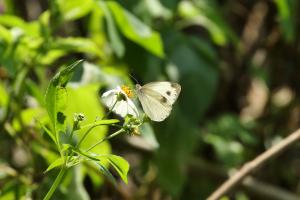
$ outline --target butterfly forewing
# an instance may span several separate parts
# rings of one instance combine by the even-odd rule
[[[146,84],[143,87],[142,85],[142,89],[147,89],[147,91],[151,90],[156,92],[166,98],[171,105],[175,102],[178,97],[181,90],[181,86],[179,84],[175,83],[168,82],[164,81],[165,82],[153,82]]]

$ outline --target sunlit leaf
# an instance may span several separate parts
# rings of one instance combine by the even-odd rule
[[[87,38],[77,38],[70,37],[66,38],[59,38],[52,43],[51,48],[51,49],[56,50],[60,50],[64,52],[52,52],[52,56],[54,56],[59,57],[63,55],[63,53],[70,52],[77,52],[89,54],[99,56],[97,57],[102,57],[103,55],[102,51],[97,47],[93,41]],[[53,55],[53,53],[56,53],[56,55]],[[49,53],[48,56],[50,56]]]
[[[173,14],[170,10],[163,6],[162,2],[161,2],[158,0],[145,0],[145,5],[147,6],[148,10],[152,16],[153,17],[160,17],[165,19],[169,19],[171,18]]]
[[[20,112],[20,116],[15,118],[14,118],[12,123],[13,127],[16,131],[20,131],[23,127],[21,126],[33,126],[36,124],[36,120],[38,119],[41,123],[47,122],[47,118],[45,110],[42,108],[39,107],[35,108],[30,108],[24,109]],[[20,119],[22,123],[22,125],[20,123]]]
[[[64,164],[64,162],[63,158],[59,157],[61,158],[59,158],[51,163],[51,165],[44,171],[47,172],[48,172],[53,169],[59,167]]]
[[[65,177],[63,181],[60,186],[63,192],[64,193],[62,193],[58,195],[58,193],[54,194],[53,199],[73,200],[89,200],[91,199],[88,193],[84,183],[84,175],[82,172],[82,166],[78,166],[72,167],[65,176]]]
[[[81,129],[77,131],[75,136],[80,140],[83,135],[94,123],[98,123],[99,119],[104,115],[104,110],[101,105],[100,100],[98,95],[98,91],[100,87],[98,83],[93,83],[95,84],[78,85],[75,87],[68,87],[68,96],[70,100],[68,105],[67,112],[71,117],[75,113],[84,113],[86,120],[82,122]],[[92,146],[97,142],[101,140],[106,134],[108,129],[107,126],[98,126],[92,129],[88,135],[82,143],[80,147],[83,150],[87,149]],[[108,142],[104,142],[97,146],[92,150],[93,153],[102,154],[108,154],[112,151]],[[85,169],[89,176],[92,178],[93,182],[101,182],[101,176],[95,176],[94,170]],[[69,119],[70,124],[72,119]],[[116,122],[114,120],[109,122]]]
[[[115,178],[114,177],[106,167],[107,166],[101,165],[103,164],[99,163],[98,164],[100,170],[107,179],[116,186],[117,186],[117,183]]]
[[[110,40],[112,49],[113,49],[118,57],[122,57],[123,56],[125,52],[125,48],[123,43],[121,39],[117,29],[111,13],[109,9],[108,8],[106,3],[102,1],[99,1],[98,3],[103,12],[104,15],[107,22],[107,28],[109,40]]]
[[[96,161],[100,161],[100,160],[92,155],[91,155],[88,153],[84,152],[79,149],[75,148],[72,148],[73,151],[82,156],[86,159],[89,160]]]
[[[3,41],[7,44],[11,42],[12,38],[10,31],[5,28],[4,26],[0,25],[0,41]]]
[[[104,52],[105,47],[105,46],[109,45],[109,41],[107,41],[107,38],[105,32],[104,13],[104,11],[97,6],[95,6],[90,15],[88,24],[88,28],[89,38],[96,43],[98,47],[102,49]],[[107,54],[111,53],[107,50],[105,52]],[[103,57],[102,59],[108,59],[107,57]],[[108,22],[109,24],[108,20],[107,18],[107,24]],[[109,32],[112,30],[108,30]],[[106,25],[109,26],[108,24]]]
[[[75,113],[84,113],[86,120],[83,121],[81,126],[83,128],[79,130],[76,135],[80,139],[83,135],[88,129],[90,127],[95,123],[103,123],[99,119],[104,115],[104,111],[101,104],[98,94],[99,86],[98,84],[89,84],[85,85],[82,85],[74,87],[68,87],[68,96],[71,100],[68,105],[67,112],[71,117]],[[86,149],[90,147],[98,141],[102,139],[105,135],[107,131],[107,126],[98,126],[90,131],[88,135],[82,143],[81,146],[82,149]],[[104,143],[94,148],[93,152],[98,154],[105,153],[111,151],[106,141]],[[114,120],[110,121],[103,121],[104,125],[106,123],[117,122]],[[73,119],[69,119],[70,124]]]
[[[24,27],[26,23],[24,20],[14,15],[1,15],[0,18],[0,24],[10,27]]]
[[[205,27],[209,32],[212,38],[217,44],[221,45],[225,45],[230,41],[235,43],[237,40],[236,36],[224,20],[214,3],[209,1],[195,1],[195,3],[192,1],[182,1],[179,5],[179,13],[185,20],[178,24],[183,27],[197,24]]]
[[[140,45],[150,52],[159,57],[164,57],[163,44],[159,33],[153,30],[145,24],[132,14],[123,8],[117,3],[113,1],[108,1],[107,4],[113,14],[114,18],[117,23],[119,28],[124,35],[124,36]]]
[[[45,126],[41,123],[40,124],[43,129],[53,141],[54,142],[56,143],[55,135],[54,132],[53,132],[50,130]]]
[[[61,13],[62,13],[64,20],[74,20],[82,17],[88,14],[91,10],[93,8],[94,2],[93,0],[83,0],[85,1],[79,0],[57,0],[59,7]]]
[[[53,63],[58,59],[62,57],[67,54],[70,50],[71,49],[73,49],[73,51],[77,51],[82,52],[81,50],[78,50],[78,47],[71,48],[69,45],[66,50],[66,46],[61,47],[60,44],[58,46],[54,46],[58,49],[52,49],[46,52],[44,56],[40,58],[39,62],[43,65],[47,66]]]
[[[124,159],[122,157],[110,154],[106,155],[101,155],[97,156],[97,158],[102,159],[104,158],[105,159],[109,161],[109,162],[114,168],[118,173],[122,179],[125,183],[128,183],[127,176],[127,174],[129,170],[129,163]]]
[[[296,32],[295,27],[296,29],[295,18],[295,12],[294,14],[298,2],[293,0],[276,0],[274,1],[277,7],[279,15],[280,23],[284,38],[285,38],[287,42],[292,42],[295,40]]]
[[[0,84],[0,106],[6,106],[7,102],[8,104],[8,98],[9,100],[8,94],[3,84],[1,82]]]
[[[18,28],[20,29],[27,34],[31,36],[35,36],[35,37],[39,35],[39,26],[38,22],[35,21],[31,22],[26,22],[21,18],[14,15],[0,15],[0,24],[7,27],[14,28]]]
[[[66,85],[70,79],[72,75],[73,72],[80,62],[83,62],[80,60],[75,62],[71,65],[65,68],[61,71],[56,74],[51,80],[48,86],[45,97],[46,107],[47,110],[54,129],[57,133],[63,128],[65,124],[66,116],[64,113],[64,110],[67,104],[67,100],[66,95],[67,97]]]
[[[40,84],[39,86],[37,83],[30,79],[27,79],[26,81],[26,85],[29,92],[32,97],[36,99],[34,100],[37,100],[38,104],[42,106],[43,105],[45,105],[44,99],[44,95],[40,88]]]

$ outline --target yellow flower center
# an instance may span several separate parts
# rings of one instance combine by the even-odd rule
[[[131,89],[127,86],[123,85],[124,86],[121,86],[122,91],[130,98],[132,98],[134,95]]]

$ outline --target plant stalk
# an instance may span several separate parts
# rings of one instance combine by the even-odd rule
[[[52,196],[57,188],[61,182],[64,175],[67,169],[66,166],[63,166],[60,170],[60,171],[55,180],[50,189],[46,195],[43,200],[49,200]]]
[[[99,141],[88,149],[85,151],[87,152],[91,150],[95,147],[103,142],[112,138],[124,132],[124,131],[125,130],[121,129],[112,134],[108,136],[103,138],[103,139]]]

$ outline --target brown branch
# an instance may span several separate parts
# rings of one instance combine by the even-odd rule
[[[241,186],[249,192],[259,196],[264,199],[281,200],[299,200],[299,196],[293,193],[265,182],[263,182],[248,175],[242,182]],[[229,177],[229,173],[223,168],[218,165],[213,164],[201,159],[197,157],[192,157],[189,161],[189,172],[191,177],[200,176],[202,178],[203,174],[212,176],[218,179],[225,179]],[[117,145],[124,147],[124,145],[129,145],[128,148],[132,148],[137,151],[144,154],[149,154],[153,153],[154,148],[150,148],[139,140],[130,140],[134,137],[127,137],[127,140],[122,140],[122,145]]]
[[[217,200],[219,199],[233,188],[238,184],[248,175],[256,169],[266,163],[268,160],[277,155],[287,148],[300,139],[300,129],[297,130],[284,139],[272,147],[261,154],[253,160],[247,163],[238,171],[224,183],[214,192],[206,199],[208,200]]]

